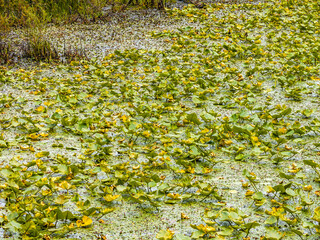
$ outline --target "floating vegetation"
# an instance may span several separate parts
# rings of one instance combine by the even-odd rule
[[[108,224],[108,216],[121,212],[130,216],[128,205],[144,213],[146,218],[160,219],[163,214],[171,214],[178,224],[164,223],[146,239],[318,239],[320,230],[319,183],[320,176],[319,65],[319,4],[315,1],[269,1],[256,4],[216,4],[200,9],[189,6],[181,10],[168,10],[171,18],[188,18],[199,26],[151,33],[154,38],[164,38],[171,46],[169,50],[136,50],[116,51],[101,61],[72,61],[67,65],[59,65],[51,71],[46,63],[34,69],[9,70],[3,67],[0,72],[0,99],[0,151],[2,163],[0,170],[0,193],[3,200],[1,223],[6,235],[21,238],[51,239],[70,238],[76,233],[99,238],[117,238],[122,232],[112,232],[118,224]],[[134,239],[133,232],[128,232],[123,238]],[[93,231],[103,225],[99,234]]]

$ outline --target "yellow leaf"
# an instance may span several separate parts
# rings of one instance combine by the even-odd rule
[[[119,195],[115,195],[107,194],[107,195],[103,197],[107,202],[111,202],[121,196]]]
[[[258,137],[254,136],[251,137],[252,142],[258,142],[259,141]]]
[[[27,136],[33,140],[35,140],[39,138],[39,135],[37,133],[34,133],[30,134]]]
[[[67,181],[63,181],[58,185],[63,189],[69,190],[72,186],[72,185],[67,182]]]
[[[52,195],[52,193],[50,189],[47,189],[42,191],[42,195],[45,196],[50,195],[48,196]]]
[[[80,220],[78,220],[76,221],[77,227],[81,227],[82,225],[82,221]]]
[[[166,230],[162,230],[157,234],[156,238],[160,240],[169,240],[173,239],[174,232],[168,229]]]
[[[136,166],[132,166],[132,169],[135,170],[139,169],[141,167],[138,165]]]
[[[20,149],[23,150],[29,150],[29,146],[22,146],[21,144]]]
[[[68,227],[69,229],[73,229],[74,227],[74,223],[71,223]]]
[[[82,219],[82,226],[88,226],[92,224],[92,219],[86,216],[83,216]]]
[[[105,208],[101,211],[104,215],[105,214],[112,212],[116,210],[116,208]]]
[[[47,152],[39,152],[35,154],[35,156],[36,158],[40,158],[48,155]]]
[[[186,214],[182,213],[181,214],[181,219],[189,219],[189,218]]]
[[[307,185],[303,187],[303,190],[306,191],[310,192],[313,188],[311,185]]]
[[[283,128],[279,128],[278,131],[280,134],[284,134],[288,131],[287,130],[284,126]]]
[[[249,184],[248,182],[244,182],[243,184],[242,182],[242,187],[245,188],[246,188],[250,185]]]
[[[167,196],[172,199],[176,200],[180,200],[181,198],[180,194],[178,193],[169,193]]]
[[[145,131],[141,134],[147,138],[151,136],[149,135],[151,135],[149,131]]]
[[[60,195],[53,201],[57,204],[61,204],[61,205],[65,203],[66,201],[65,196],[64,195]]]
[[[43,106],[38,106],[40,107],[36,108],[36,111],[39,112],[45,112],[45,107]]]
[[[234,194],[238,193],[238,191],[234,190],[230,190],[229,193]]]
[[[247,192],[245,194],[246,197],[252,196],[254,193],[253,191],[249,190],[247,190]]]
[[[205,168],[202,170],[203,174],[208,174],[214,170],[210,168],[205,167],[207,168]]]
[[[266,192],[268,193],[272,193],[276,191],[270,186],[266,186]]]

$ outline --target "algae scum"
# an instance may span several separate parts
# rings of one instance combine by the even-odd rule
[[[320,132],[319,109],[320,97],[319,53],[320,1],[279,1],[254,4],[215,4],[204,9],[197,9],[190,6],[181,10],[168,10],[170,18],[189,19],[190,27],[151,33],[153,38],[162,38],[169,46],[168,50],[136,50],[116,51],[100,61],[73,62],[69,65],[50,66],[45,65],[32,69],[9,70],[2,66],[0,73],[0,151],[1,238],[27,239],[209,239],[318,239],[320,234],[319,182],[320,178]]]

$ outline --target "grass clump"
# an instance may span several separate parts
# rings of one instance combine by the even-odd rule
[[[0,0],[0,31],[4,32],[8,31],[13,27],[31,27],[50,22],[54,23],[82,21],[83,22],[95,21],[103,18],[103,8],[108,5],[112,5],[112,9],[117,9],[117,6],[126,6],[130,5],[148,7],[155,7],[163,9],[165,5],[165,0],[110,0],[112,1],[104,0],[41,0],[37,1],[19,0]]]
[[[41,35],[33,34],[25,41],[23,46],[22,47],[22,56],[26,58],[30,58],[35,61],[39,62],[41,61],[45,61],[49,62],[53,60],[59,60],[59,55],[57,50],[45,37]]]
[[[82,59],[84,59],[89,60],[88,56],[87,56],[85,48],[81,45],[80,47],[73,47],[69,45],[68,46],[64,45],[64,48],[62,56],[62,62],[66,62],[69,63],[73,61],[78,61]]]
[[[13,54],[12,53],[11,45],[4,41],[0,39],[0,64],[7,64],[12,61]]]
[[[6,31],[13,27],[21,26],[28,27],[38,25],[41,23],[54,22],[60,22],[78,20],[79,18],[84,21],[92,19],[95,19],[101,15],[102,8],[108,2],[105,0],[40,0],[35,2],[24,0],[0,0],[0,22],[2,31]]]

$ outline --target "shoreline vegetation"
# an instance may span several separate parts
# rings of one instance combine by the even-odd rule
[[[64,45],[63,50],[57,48],[56,44],[52,44],[52,41],[44,33],[49,26],[60,26],[76,24],[84,25],[101,24],[107,23],[116,18],[120,19],[117,15],[121,16],[125,19],[124,13],[125,9],[129,9],[137,11],[153,8],[163,11],[167,3],[165,0],[138,0],[118,1],[96,0],[42,0],[38,1],[18,0],[0,0],[0,64],[17,64],[22,59],[29,59],[35,62],[45,61],[46,62],[65,62],[69,63],[73,60],[88,59],[86,55],[86,50],[81,46],[66,46],[65,40],[62,44]],[[13,32],[18,32],[20,40],[16,45],[8,35]]]
[[[124,10],[125,7],[129,6],[133,6],[145,8],[153,8],[164,9],[166,2],[163,0],[125,0],[121,1],[113,0],[115,1],[101,0],[40,0],[36,1],[22,0],[0,0],[0,19],[1,33],[9,30],[13,27],[36,27],[40,25],[48,23],[61,24],[76,22],[89,23],[95,22],[100,20],[104,20],[104,11],[109,8],[113,11],[119,11]]]

